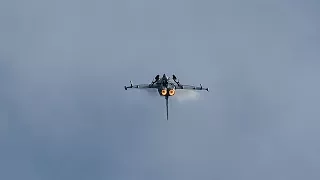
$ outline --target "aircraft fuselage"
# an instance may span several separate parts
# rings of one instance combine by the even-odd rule
[[[158,86],[158,92],[160,96],[174,96],[175,94],[175,89],[176,91],[175,85],[171,82],[170,81],[165,74],[164,74],[162,78],[158,80],[157,84]]]

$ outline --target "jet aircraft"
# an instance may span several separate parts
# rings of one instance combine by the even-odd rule
[[[188,85],[181,85],[179,81],[175,75],[172,75],[172,80],[171,78],[166,76],[166,74],[162,74],[164,75],[160,78],[160,75],[157,75],[154,79],[150,84],[145,84],[133,85],[131,80],[130,82],[130,86],[124,86],[125,90],[128,90],[128,88],[132,88],[143,89],[153,88],[158,90],[159,95],[165,97],[166,103],[166,107],[167,119],[168,121],[168,100],[170,96],[174,96],[176,92],[176,90],[180,89],[195,90],[204,90],[209,91],[209,89],[207,88],[203,88],[201,84],[200,84],[199,88],[198,86]]]

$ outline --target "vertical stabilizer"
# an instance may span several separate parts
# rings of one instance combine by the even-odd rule
[[[166,102],[166,109],[167,119],[168,121],[168,96],[165,96]]]

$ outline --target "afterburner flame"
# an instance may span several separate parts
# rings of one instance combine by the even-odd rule
[[[167,90],[165,89],[164,88],[161,92],[161,93],[164,97],[167,93]]]
[[[169,91],[169,95],[171,96],[175,95],[175,91],[176,90],[172,89],[170,90]]]

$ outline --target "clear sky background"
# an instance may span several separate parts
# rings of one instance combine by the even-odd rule
[[[320,87],[319,83],[320,71],[319,1],[313,0],[267,0],[263,1],[243,0],[161,0],[131,0],[57,0],[53,1],[41,0],[5,0],[0,2],[0,180],[128,180],[174,180],[178,179],[189,180],[231,180],[235,179],[246,180],[320,180],[320,110]],[[129,85],[129,79],[136,83],[150,83],[156,74],[171,74],[175,73],[183,84],[203,85],[210,88],[210,92],[201,92],[199,100],[181,102],[174,98],[170,99],[169,122],[165,118],[165,99],[143,91],[124,91],[123,85]]]

